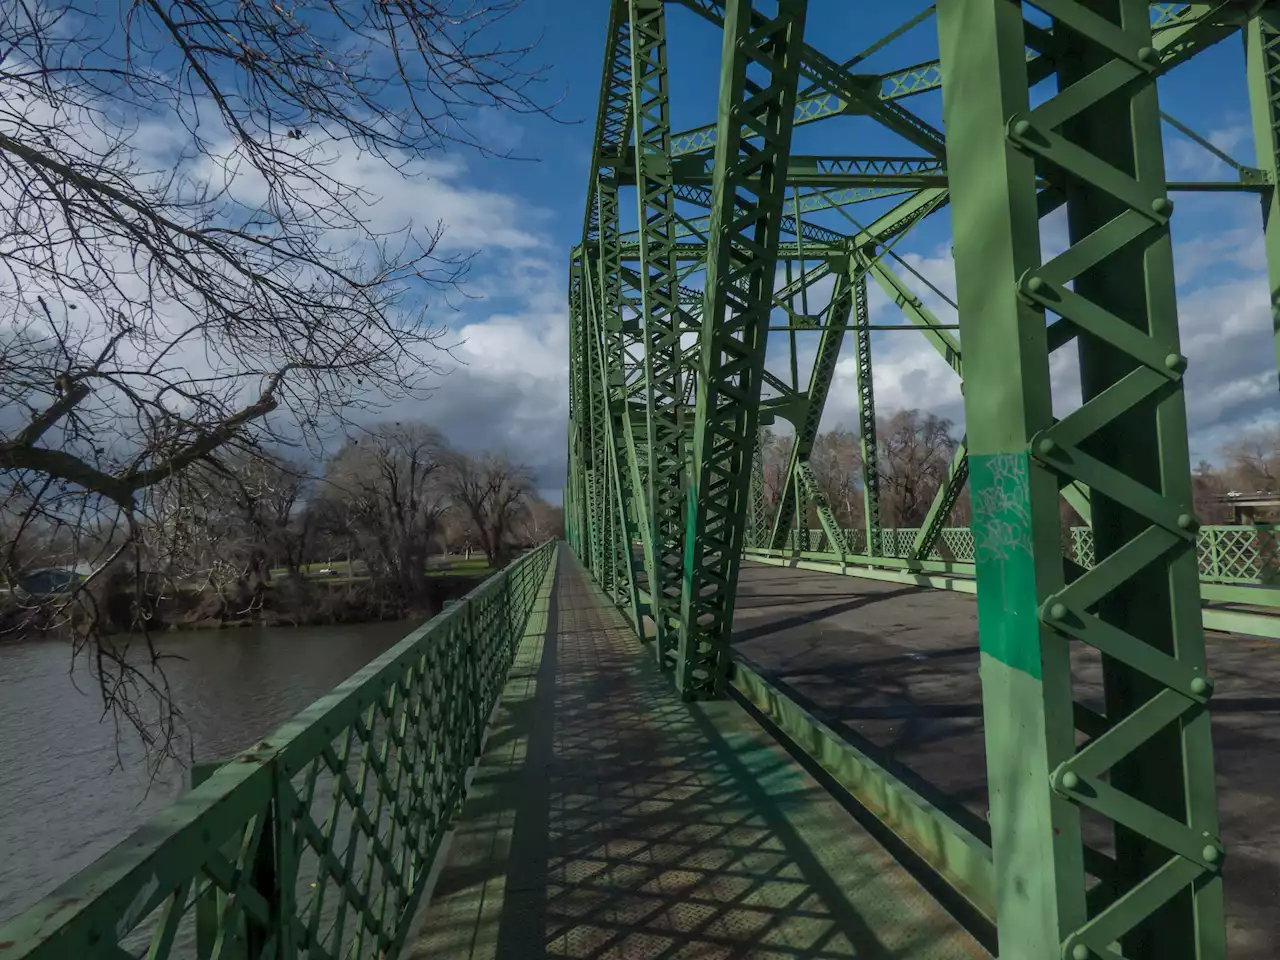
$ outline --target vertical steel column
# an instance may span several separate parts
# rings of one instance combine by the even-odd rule
[[[803,401],[803,413],[798,423],[786,473],[787,480],[771,534],[769,548],[783,550],[794,522],[796,547],[802,552],[809,549],[808,506],[814,506],[823,529],[831,540],[834,521],[824,495],[806,474],[848,324],[853,301],[848,260],[841,259],[832,268],[837,274],[830,301],[824,311],[825,320]],[[843,552],[843,535],[839,535],[827,549]]]
[[[687,508],[677,686],[686,698],[719,696],[729,669],[728,649],[745,527],[751,448],[755,441],[774,278],[806,8],[806,0],[778,0],[777,16],[768,19],[753,12],[751,0],[726,0],[712,205]]]
[[[854,311],[856,354],[856,383],[858,398],[860,429],[860,446],[864,491],[865,516],[864,520],[866,540],[864,547],[865,554],[872,557],[882,555],[882,540],[879,480],[877,426],[872,365],[871,337],[866,274],[860,271],[854,280]]]
[[[608,549],[611,591],[616,604],[629,615],[638,633],[642,627],[632,543],[635,534],[637,506],[633,496],[631,472],[624,440],[622,419],[627,415],[624,365],[625,359],[625,341],[621,308],[620,272],[618,264],[616,184],[606,179],[601,181],[599,192],[601,212],[601,251],[612,250],[612,256],[601,256],[597,280],[600,296],[593,316],[601,349],[600,378],[605,401],[604,442],[609,470],[608,494],[613,517],[609,527],[611,543]]]
[[[575,553],[583,556],[585,519],[582,513],[583,505],[580,487],[584,471],[583,444],[583,423],[585,402],[583,387],[584,364],[582,355],[583,335],[583,288],[581,248],[575,248],[571,256],[569,282],[569,382],[570,400],[568,434],[568,459],[564,503],[565,534]]]
[[[1268,278],[1270,286],[1271,316],[1278,371],[1280,371],[1280,188],[1280,48],[1280,8],[1271,5],[1263,8],[1248,25],[1245,34],[1246,65],[1256,153],[1256,166],[1269,176],[1269,181],[1261,196]]]
[[[1213,686],[1205,675],[1180,354],[1155,80],[1165,56],[1186,58],[1190,43],[1154,47],[1146,0],[1035,0],[1052,18],[1059,93],[1030,109],[1022,6],[1003,0],[941,0],[938,13],[966,393],[983,689],[1000,954],[1025,959],[1117,957],[1201,960],[1225,955],[1218,829],[1206,702]],[[1067,586],[1058,525],[1057,491],[1074,480],[1090,487],[1098,563]],[[1057,422],[1052,416],[1045,312],[1057,314],[1080,338],[1083,406]],[[1048,262],[1040,261],[1036,174],[1066,194],[1072,246]],[[1071,641],[1102,653],[1106,691],[1105,717],[1072,702]],[[1089,807],[1115,826],[1116,857],[1083,846],[1078,807]],[[1100,881],[1086,896],[1087,873]],[[1089,739],[1077,748],[1076,724]]]
[[[644,363],[647,528],[641,532],[648,542],[650,609],[655,626],[655,653],[662,668],[673,669],[678,638],[671,625],[679,617],[684,518],[680,478],[683,471],[679,409],[683,401],[680,334],[683,314],[678,301],[678,265],[674,253],[675,197],[670,161],[671,131],[666,23],[663,0],[629,0],[631,43],[631,89],[638,210]]]
[[[766,540],[767,512],[765,497],[765,488],[763,442],[764,438],[762,430],[758,430],[756,442],[753,451],[749,497],[750,514],[748,532],[746,542],[748,546],[759,548],[769,546]]]

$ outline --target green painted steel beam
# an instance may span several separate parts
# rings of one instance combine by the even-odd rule
[[[871,813],[910,848],[917,856],[989,921],[995,920],[994,873],[989,845],[846,739],[836,730],[821,722],[758,672],[740,660],[735,663],[733,687],[782,731],[792,742],[816,762],[864,808]]]
[[[946,173],[941,161],[932,157],[849,157],[795,156],[789,161],[786,173],[787,186],[846,190],[855,187],[875,187],[917,189],[946,186]],[[691,186],[708,186],[713,176],[713,158],[707,155],[670,160],[670,175],[675,183]],[[636,154],[634,149],[626,153],[624,161],[617,165],[620,183],[626,185],[634,183],[636,178]]]
[[[773,290],[806,10],[805,0],[779,0],[775,18],[757,17],[750,0],[729,0],[724,8],[724,36],[709,250],[706,259],[706,305],[703,312],[688,482],[677,687],[686,698],[722,695],[729,668],[728,644],[745,532],[751,456],[756,441],[768,322]]]
[[[834,542],[843,546],[843,534],[838,532],[824,497],[808,471],[807,464],[817,437],[853,304],[852,280],[848,263],[833,265],[836,278],[806,389],[800,396],[802,401],[791,415],[795,433],[782,487],[783,492],[769,539],[769,547],[780,550],[786,541],[796,512],[807,516],[807,505],[816,506],[823,526]]]
[[[1249,24],[1246,33],[1246,68],[1257,166],[1269,181],[1261,196],[1264,245],[1270,294],[1272,333],[1278,373],[1280,373],[1280,190],[1275,189],[1280,180],[1280,8],[1272,4],[1262,9]]]
[[[910,558],[915,561],[929,558],[968,480],[969,468],[967,452],[967,439],[962,439],[956,448],[943,481],[933,499],[910,550]]]
[[[945,149],[942,133],[894,101],[882,101],[879,96],[880,78],[860,79],[843,70],[837,62],[807,44],[802,44],[799,61],[800,72],[806,80],[818,86],[823,92],[805,102],[816,101],[824,104],[821,109],[814,108],[825,116],[845,110],[854,110],[872,117],[887,129],[934,156],[942,156]],[[725,23],[725,0],[669,0],[686,7],[718,26]],[[824,101],[823,97],[833,95],[846,105],[841,111],[836,102]],[[756,14],[757,24],[763,19],[763,14]],[[794,112],[787,122],[794,122]]]
[[[1000,953],[1018,957],[1107,956],[1118,941],[1127,956],[1186,958],[1224,955],[1220,862],[1198,596],[1182,387],[1156,76],[1217,38],[1212,27],[1152,40],[1148,5],[1127,0],[1045,0],[1036,4],[1055,20],[1059,92],[1032,109],[1028,87],[1022,7],[1001,0],[941,0],[938,13],[960,313],[968,370],[965,399],[970,455],[982,672]],[[1096,532],[1108,557],[1066,585],[1057,512],[1057,489],[1073,479],[1089,485]],[[1052,416],[1045,311],[1090,334],[1080,344],[1084,404],[1059,422]],[[1072,643],[1090,644],[1104,653],[1107,729],[1077,747],[1069,651]],[[1067,203],[1071,245],[1062,255],[1041,262],[1036,173],[1060,184]],[[1082,806],[1113,823],[1117,853],[1097,895],[1085,896],[1087,854],[1079,828]]]
[[[684,385],[688,378],[680,337],[691,322],[680,306],[677,260],[674,256],[676,213],[675,171],[670,161],[671,141],[667,30],[663,0],[628,0],[631,28],[633,118],[635,127],[630,156],[638,206],[640,259],[639,270],[643,323],[643,378],[646,400],[644,437],[648,484],[645,493],[649,523],[643,531],[649,575],[650,615],[655,627],[655,654],[662,668],[673,668],[678,637],[672,627],[678,621],[683,557],[683,427]]]
[[[878,455],[877,419],[873,375],[868,296],[866,277],[864,272],[854,280],[854,314],[856,325],[856,362],[855,371],[858,406],[860,445],[864,499],[865,552],[873,557],[883,551],[881,532],[880,473]]]

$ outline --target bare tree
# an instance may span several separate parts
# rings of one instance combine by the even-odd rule
[[[1280,425],[1246,430],[1225,446],[1223,451],[1227,464],[1226,474],[1229,483],[1239,492],[1246,493],[1263,492],[1280,492]]]
[[[778,435],[773,430],[764,430],[761,437],[762,453],[762,463],[764,475],[764,490],[767,515],[772,518],[775,514],[783,495],[783,490],[787,477],[787,470],[794,441],[793,434]]]
[[[561,539],[564,534],[563,508],[552,505],[535,492],[531,491],[526,497],[523,509],[516,518],[515,534],[526,546],[535,546],[552,538]]]
[[[933,497],[945,479],[957,442],[953,435],[951,421],[914,409],[898,411],[879,425],[877,431],[882,507],[885,524],[895,526],[913,526],[923,521]]]
[[[331,515],[343,518],[351,540],[376,574],[394,580],[404,601],[411,604],[423,596],[428,553],[448,506],[448,485],[444,472],[448,449],[440,433],[426,424],[399,424],[370,431],[341,450],[327,465],[325,499],[331,503]]]
[[[864,513],[860,439],[856,432],[843,428],[836,428],[817,435],[809,459],[810,467],[840,526],[847,528],[861,524]]]
[[[450,141],[484,149],[471,127],[484,109],[546,112],[530,93],[539,72],[523,66],[529,48],[499,43],[491,29],[519,4],[408,0],[302,0],[287,4],[210,0],[73,5],[17,0],[0,6],[0,405],[0,498],[7,534],[3,574],[17,576],[22,556],[51,531],[73,531],[73,553],[102,572],[132,555],[126,544],[153,514],[173,513],[174,478],[198,464],[210,467],[280,436],[319,431],[379,403],[415,393],[432,371],[441,329],[428,321],[427,307],[463,280],[468,260],[440,252],[440,223],[390,222],[365,182],[421,174],[424,155]],[[118,669],[91,659],[103,690],[128,686]]]
[[[533,490],[532,478],[527,467],[512,461],[507,455],[500,453],[470,455],[458,453],[451,458],[449,472],[450,492],[457,505],[470,519],[490,566],[499,567],[505,563],[511,547],[511,536]]]

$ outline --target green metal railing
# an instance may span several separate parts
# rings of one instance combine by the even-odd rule
[[[225,764],[168,810],[0,930],[1,960],[59,960],[200,958],[394,958],[404,942],[441,843],[465,796],[467,779],[520,639],[548,592],[556,545],[549,543],[523,556],[417,630],[253,748]]]
[[[1270,586],[1280,585],[1280,525],[1257,524],[1248,526],[1228,525],[1204,526],[1198,531],[1197,543],[1202,581],[1219,583],[1259,584]],[[942,530],[939,539],[926,560],[972,564],[974,556],[973,532],[967,527],[949,527]],[[875,556],[894,559],[909,559],[919,528],[884,528],[881,532],[881,545]],[[1089,526],[1070,527],[1064,543],[1064,552],[1082,567],[1090,568],[1094,565],[1093,534]],[[825,532],[819,528],[809,530],[809,554],[829,554],[838,561],[837,551],[828,543]],[[863,558],[868,557],[865,529],[849,529],[844,532],[851,554]],[[796,536],[794,532],[788,537],[788,549],[796,549]]]

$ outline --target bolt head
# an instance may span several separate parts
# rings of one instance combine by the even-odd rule
[[[1063,619],[1067,613],[1067,608],[1062,603],[1054,603],[1051,607],[1049,612],[1052,619],[1057,620]]]
[[[1072,950],[1072,960],[1088,960],[1090,951],[1088,947],[1081,943],[1077,943]]]
[[[1013,131],[1016,135],[1022,137],[1027,135],[1031,131],[1032,127],[1030,121],[1023,119],[1014,123]]]
[[[1028,280],[1027,287],[1028,291],[1032,293],[1039,293],[1047,287],[1046,281],[1042,277],[1034,276]]]
[[[1206,845],[1201,852],[1204,860],[1209,863],[1216,863],[1220,856],[1220,852],[1215,845]]]
[[[1173,203],[1167,197],[1158,197],[1152,201],[1151,206],[1152,211],[1157,214],[1165,217],[1173,212]]]
[[[1079,779],[1077,774],[1071,771],[1067,771],[1061,778],[1061,785],[1064,789],[1071,790],[1075,789],[1079,784]]]
[[[1142,62],[1149,65],[1158,63],[1159,59],[1159,54],[1155,49],[1149,46],[1143,46],[1138,52],[1138,59]]]
[[[1185,369],[1187,362],[1185,357],[1176,353],[1169,353],[1165,359],[1165,364],[1166,368],[1172,371],[1181,371]]]
[[[1051,455],[1057,448],[1056,442],[1051,438],[1045,438],[1040,441],[1038,445],[1039,452],[1044,455]]]
[[[1184,513],[1178,516],[1176,521],[1179,528],[1186,530],[1191,529],[1195,524],[1195,518],[1192,514]]]

